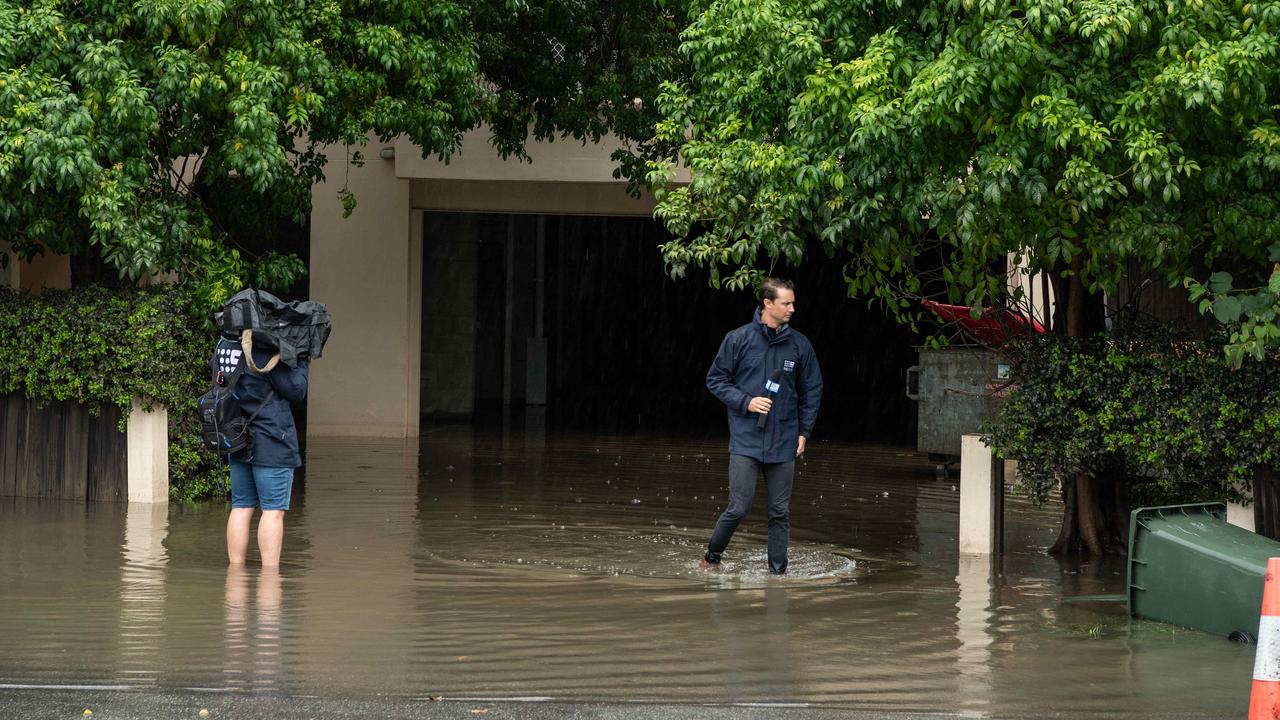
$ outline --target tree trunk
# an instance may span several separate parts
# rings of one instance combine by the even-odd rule
[[[1102,503],[1102,484],[1099,479],[1087,474],[1082,474],[1076,477],[1076,516],[1078,524],[1078,534],[1082,552],[1089,555],[1098,556],[1105,554],[1108,544],[1106,534],[1107,524],[1103,516]]]
[[[1064,481],[1062,490],[1064,505],[1063,519],[1058,539],[1048,552],[1053,555],[1086,556],[1123,555],[1127,553],[1128,533],[1128,507],[1126,483],[1121,469],[1112,467],[1095,476],[1083,473]]]
[[[1085,324],[1085,306],[1086,300],[1083,283],[1080,274],[1083,266],[1082,255],[1077,254],[1072,262],[1068,293],[1066,328],[1066,336],[1074,338],[1084,337],[1086,333]]]
[[[1128,488],[1127,477],[1121,468],[1112,484],[1113,495],[1108,514],[1111,536],[1118,545],[1119,553],[1127,555],[1129,539],[1129,519],[1131,507],[1128,498]]]
[[[1059,536],[1049,552],[1054,555],[1080,555],[1101,556],[1127,544],[1119,540],[1127,533],[1127,525],[1117,533],[1127,514],[1122,473],[1108,472],[1095,475],[1084,473],[1063,480],[1062,494],[1064,503],[1063,518]],[[1055,325],[1068,337],[1082,337],[1102,329],[1102,313],[1090,310],[1101,310],[1101,298],[1087,294],[1080,275],[1084,258],[1078,253],[1071,263],[1071,273],[1067,280],[1057,285],[1059,305]],[[1090,304],[1099,306],[1091,309]]]
[[[1063,501],[1063,517],[1060,527],[1060,534],[1054,545],[1049,549],[1049,554],[1057,556],[1078,554],[1076,549],[1079,544],[1079,534],[1077,530],[1076,496],[1077,488],[1075,480],[1063,481],[1062,493]]]
[[[1105,555],[1112,544],[1107,520],[1103,511],[1102,493],[1109,488],[1108,484],[1088,474],[1080,474],[1063,482],[1064,513],[1059,537],[1048,553],[1054,555],[1083,555],[1098,556]]]

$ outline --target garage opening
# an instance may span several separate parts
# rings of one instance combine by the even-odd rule
[[[702,275],[674,281],[665,274],[658,247],[669,235],[651,218],[428,212],[424,219],[421,409],[425,425],[440,419],[522,417],[511,408],[545,408],[546,428],[607,433],[724,434],[724,408],[705,390],[704,377],[724,333],[750,320],[756,303],[752,295],[713,290]],[[910,442],[915,434],[915,406],[904,394],[905,370],[916,361],[910,334],[863,301],[848,299],[840,266],[815,260],[798,268],[781,267],[774,273],[796,282],[797,310],[791,326],[811,338],[827,383],[815,436],[829,439]]]

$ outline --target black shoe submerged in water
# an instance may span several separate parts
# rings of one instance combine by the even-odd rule
[[[721,557],[719,553],[714,553],[708,550],[698,564],[698,568],[702,570],[716,570],[720,569],[720,563]]]

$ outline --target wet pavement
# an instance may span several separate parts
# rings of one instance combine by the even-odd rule
[[[1063,566],[1043,554],[1055,533],[1055,511],[1009,500],[1004,560],[960,559],[956,552],[958,488],[913,451],[883,446],[815,443],[798,470],[793,504],[791,570],[782,578],[767,575],[764,557],[765,520],[760,496],[716,574],[694,568],[725,499],[725,440],[572,436],[447,426],[430,429],[417,442],[312,439],[306,480],[288,517],[281,572],[227,571],[223,546],[225,503],[148,507],[0,498],[0,717],[67,717],[97,703],[94,718],[188,717],[205,707],[216,717],[766,717],[770,714],[917,717],[1199,718],[1239,716],[1247,705],[1254,649],[1201,633],[1127,618],[1122,602],[1071,598],[1124,593],[1124,562]]]

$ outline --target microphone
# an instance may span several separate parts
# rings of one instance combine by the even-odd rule
[[[765,385],[767,396],[770,400],[774,399],[777,391],[780,389],[781,370],[775,370],[767,381]],[[768,414],[760,414],[757,423],[757,429],[763,429],[766,423]]]

